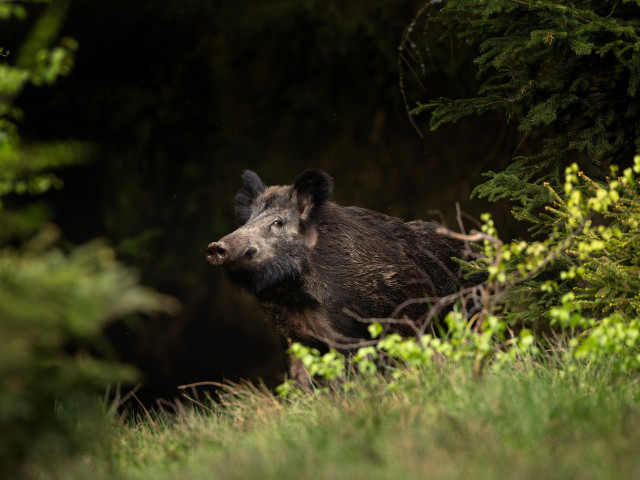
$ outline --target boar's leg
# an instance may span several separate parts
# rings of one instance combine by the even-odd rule
[[[311,377],[300,359],[293,360],[289,357],[288,362],[289,363],[288,372],[289,378],[293,380],[301,387],[306,391],[310,391],[312,386],[312,382]]]

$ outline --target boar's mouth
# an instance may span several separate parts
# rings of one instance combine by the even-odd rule
[[[306,259],[302,257],[302,252],[293,255],[294,259],[287,255],[269,255],[265,256],[264,252],[260,252],[257,248],[235,238],[229,240],[225,238],[207,245],[206,258],[209,263],[216,266],[223,266],[225,275],[230,281],[244,288],[255,295],[260,295],[264,292],[274,288],[289,288],[296,289],[297,282],[307,265]]]
[[[224,242],[214,242],[208,245],[207,250],[206,258],[208,262],[215,266],[224,265],[230,266],[238,260],[251,257],[257,253],[257,248],[250,247],[243,249],[237,249],[235,250],[231,248]]]

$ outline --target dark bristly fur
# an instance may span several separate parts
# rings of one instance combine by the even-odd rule
[[[244,171],[243,185],[236,198],[238,216],[242,226],[219,241],[209,244],[207,258],[212,264],[224,266],[228,278],[257,296],[264,309],[271,315],[285,346],[295,341],[324,350],[329,346],[346,345],[368,338],[367,324],[357,318],[389,318],[400,304],[411,298],[442,297],[455,292],[464,286],[459,266],[451,257],[462,257],[464,251],[462,242],[436,232],[438,225],[422,221],[404,222],[396,218],[359,207],[343,207],[329,201],[332,189],[332,180],[326,173],[315,170],[305,170],[292,185],[266,187],[254,172]],[[402,310],[401,314],[417,321],[428,311],[428,303],[418,302]],[[289,373],[295,377],[305,374],[300,366],[291,364]],[[400,333],[411,334],[411,330],[407,325],[395,327]]]

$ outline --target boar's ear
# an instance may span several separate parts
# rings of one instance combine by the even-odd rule
[[[236,214],[241,225],[245,224],[251,216],[251,207],[257,196],[258,196],[264,192],[266,188],[262,181],[254,171],[246,170],[242,173],[243,185],[235,198],[236,206]]]
[[[303,222],[309,219],[317,212],[319,207],[327,201],[331,195],[333,183],[331,177],[326,173],[316,170],[309,169],[300,174],[293,186],[293,192],[296,196],[298,209],[300,217]]]

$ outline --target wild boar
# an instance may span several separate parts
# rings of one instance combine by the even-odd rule
[[[256,173],[247,170],[242,174],[243,184],[235,199],[240,228],[208,246],[206,257],[211,264],[224,266],[227,278],[256,296],[264,310],[270,315],[285,347],[294,341],[323,350],[333,346],[347,350],[359,341],[371,339],[364,319],[391,317],[400,305],[409,299],[432,299],[450,295],[465,285],[458,262],[453,259],[464,255],[464,242],[438,232],[438,224],[421,221],[404,222],[397,218],[363,208],[342,206],[330,201],[333,185],[331,177],[324,172],[310,169],[300,174],[293,185],[266,187]],[[423,320],[429,308],[429,301],[406,302],[401,315],[414,321]],[[299,365],[289,363],[289,375],[304,382],[304,374]],[[406,322],[390,323],[391,328],[406,334],[412,333]]]

